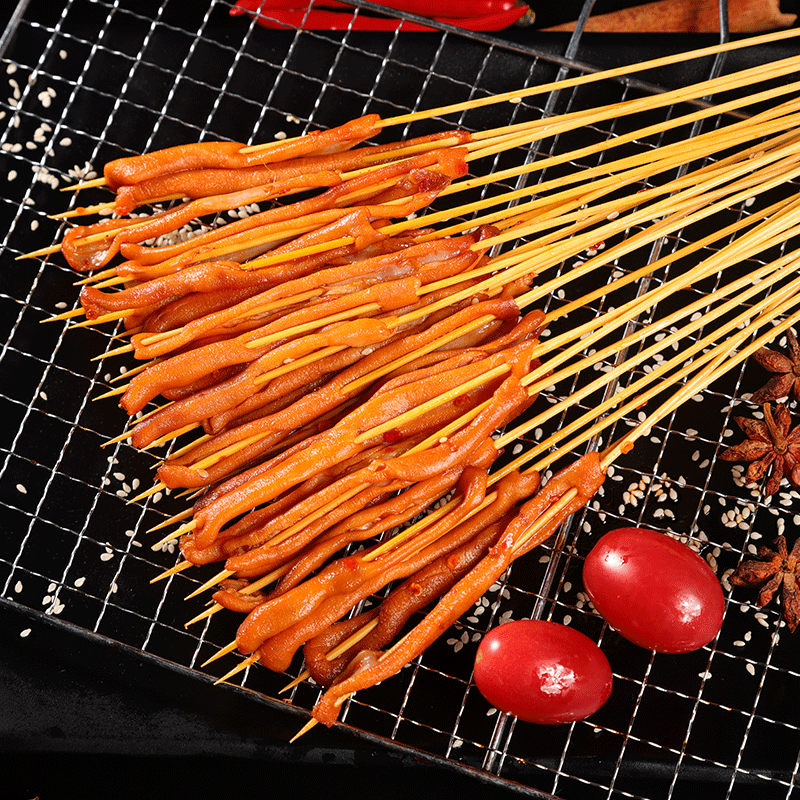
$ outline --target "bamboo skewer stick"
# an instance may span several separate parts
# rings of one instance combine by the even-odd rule
[[[572,374],[574,374],[574,370],[575,372],[574,368],[570,373],[568,370],[567,375]],[[162,540],[162,542],[157,543],[160,545],[161,545],[165,542]],[[734,227],[738,227],[738,225],[736,226],[731,226]],[[156,487],[159,488],[164,488],[162,487]],[[552,343],[551,346],[552,348]],[[169,541],[169,536],[168,539]]]
[[[537,355],[542,355],[577,337],[586,335],[593,326],[598,331],[606,330],[607,322],[603,317],[593,323],[588,323],[586,328],[551,340],[545,345],[541,345]],[[520,304],[525,305],[527,301],[531,302],[556,290],[557,286],[550,286],[546,285],[539,290],[535,291],[528,297],[520,299]],[[348,390],[359,389],[386,373],[384,369],[375,374],[371,374],[348,386]],[[670,256],[665,257],[654,264],[649,268],[643,268],[646,273],[656,268],[672,262],[681,254],[679,252]],[[638,312],[638,305],[629,306],[628,316],[622,318],[618,318],[614,328],[634,317]],[[702,218],[711,214],[715,213],[717,207],[712,205],[702,210],[696,218]],[[684,285],[700,278],[705,273],[694,271],[689,276],[684,278]],[[726,234],[730,231],[739,229],[744,226],[744,220],[726,228],[722,231]],[[721,261],[720,256],[706,268],[706,274],[716,268],[715,264]],[[540,369],[540,373],[552,369],[553,364],[549,361]],[[776,211],[780,204],[773,204],[764,214]],[[598,290],[595,295],[600,296],[615,285],[613,284],[605,290]],[[580,346],[573,345],[571,354],[585,345],[584,341]],[[631,281],[631,276],[619,280],[625,284]],[[576,301],[576,304],[585,304],[586,298]],[[693,245],[688,248],[689,252],[694,251],[697,247]],[[692,219],[684,219],[682,224],[688,224]],[[607,258],[610,259],[613,254],[610,250]],[[672,285],[670,291],[676,291],[675,285]],[[566,360],[562,354],[561,361]],[[550,315],[549,319],[557,318]],[[740,241],[739,247],[743,246]],[[760,215],[754,218],[759,219]],[[598,338],[599,334],[594,337]]]
[[[762,94],[773,96],[778,96],[782,92],[787,90],[782,89],[780,90],[773,90],[768,92]],[[482,136],[487,137],[491,135],[498,139],[499,134],[496,132],[488,132],[485,134],[478,134],[475,136]],[[531,123],[523,123],[517,126],[509,126],[513,129],[519,129],[522,127],[526,127],[530,129]],[[115,232],[103,232],[103,233],[95,235],[101,238],[107,238]],[[606,114],[610,113],[619,114],[619,109],[615,106],[609,113],[609,111],[603,112]],[[736,107],[737,103],[739,103],[742,101],[731,101],[733,102],[725,105],[727,106]],[[785,66],[781,69],[791,70],[792,68],[791,63],[788,67]],[[702,118],[696,114],[694,115],[688,115],[691,117]],[[486,152],[478,153],[479,156],[488,154]],[[630,103],[638,103],[641,101],[627,101]],[[706,116],[712,112],[706,111],[704,113]],[[506,143],[502,146],[509,147],[508,143]],[[687,91],[684,89],[678,91],[682,92]],[[773,69],[779,69],[776,65]],[[728,76],[725,80],[731,80]],[[143,224],[141,223],[133,223],[134,225],[139,224]],[[220,254],[225,255],[224,251]],[[515,140],[518,145],[519,141]],[[87,241],[91,240],[90,236]],[[585,124],[585,121],[581,123],[581,124]],[[496,145],[497,148],[501,145]],[[552,123],[549,123],[551,126],[552,128]],[[474,154],[473,157],[477,157]],[[36,254],[39,254],[38,250]],[[502,135],[500,138],[503,139]],[[611,141],[614,142],[613,138]]]
[[[378,126],[383,128],[395,125],[402,125],[436,116],[445,116],[505,102],[517,102],[522,99],[600,81],[619,78],[693,59],[783,40],[798,35],[797,32],[783,31],[774,34],[769,34],[655,59],[598,72],[586,74],[563,80],[542,84],[525,89],[511,91],[444,106],[429,110],[414,112],[379,121]],[[277,145],[271,142],[246,148],[241,152],[253,152],[269,149]]]
[[[783,258],[776,264],[767,265],[755,274],[740,279],[726,288],[728,292],[749,285],[751,288],[740,296],[733,299],[716,311],[714,316],[718,316],[729,310],[754,294],[762,288],[757,282],[771,270],[785,269],[796,261],[798,256],[794,253]],[[648,358],[655,352],[659,352],[660,350],[692,332],[702,325],[707,323],[709,319],[704,319],[702,323],[693,322],[678,334],[674,334],[661,343],[652,346],[639,356],[631,360],[614,372],[618,372],[624,368],[628,369],[636,363],[640,363],[644,358]],[[679,317],[692,312],[711,301],[707,298],[698,301],[680,312],[652,327],[649,333],[659,330],[675,321]],[[655,372],[636,383],[633,388],[638,391],[641,385],[652,381],[657,377],[662,368],[658,368]],[[752,315],[755,309],[750,309],[722,330],[725,334],[745,317]],[[511,434],[501,438],[499,442],[500,446],[519,435],[519,429]],[[627,341],[623,341],[616,349],[645,337],[637,334]],[[676,357],[666,364],[664,368],[671,367],[676,361],[685,358],[685,353],[681,357]],[[709,344],[708,339],[695,346],[694,350]],[[777,273],[774,278],[765,282],[768,286],[780,277]],[[762,302],[772,306],[776,299],[772,298]],[[612,378],[601,379],[594,384],[600,383],[605,384]],[[788,288],[793,291],[798,285],[797,280]],[[719,334],[719,330],[710,337],[710,341]],[[522,462],[518,459],[513,466],[517,466]],[[530,458],[532,454],[527,454],[525,458]],[[780,295],[785,296],[787,289]],[[594,389],[597,385],[593,385],[590,390]],[[769,228],[774,229],[774,223]],[[570,405],[575,401],[569,400]],[[536,466],[541,469],[541,464]],[[747,257],[746,253],[741,257]],[[536,424],[538,420],[530,424]],[[504,470],[504,474],[509,470]]]
[[[766,314],[757,322],[722,346],[715,348],[702,369],[633,429],[601,453],[601,464],[604,472],[623,454],[629,452],[638,438],[647,434],[655,424],[670,414],[687,399],[708,386],[719,377],[740,363],[771,338],[800,321],[800,310],[760,337],[732,357],[738,345],[752,333],[752,329],[768,323],[773,318],[771,313]],[[578,492],[571,488],[543,514],[534,523],[513,545],[515,552],[524,548],[526,544],[556,516],[560,509],[567,506]],[[401,647],[409,635],[407,634],[379,658],[384,658]],[[293,737],[292,742],[316,724],[314,717]],[[350,695],[345,695],[337,704],[341,705]]]
[[[488,277],[481,286],[490,292],[498,291],[501,286],[515,275],[523,275],[535,271],[553,257],[543,255],[550,241],[558,241],[571,235],[585,243],[590,235],[597,235],[595,230],[583,230],[583,240],[576,236],[577,232],[602,222],[600,215],[603,210],[612,207],[600,202],[589,211],[595,215],[582,218],[574,203],[591,193],[592,203],[603,198],[602,194],[595,195],[593,191],[582,194],[577,190],[563,190],[559,199],[545,198],[535,207],[548,218],[525,223],[519,223],[520,214],[509,214],[509,218],[497,217],[497,222],[504,226],[515,226],[499,237],[491,244],[501,244],[503,236],[513,233],[513,239],[523,235],[538,234],[548,229],[553,232],[541,237],[527,250],[521,249],[503,262],[492,262],[492,268],[496,270],[500,267],[503,271],[502,275]],[[684,378],[689,378],[683,388],[675,392],[670,400],[662,404],[654,415],[648,416],[647,420],[659,418],[657,414],[666,414],[688,396],[687,392],[697,393],[697,386],[703,387],[730,368],[734,359],[730,354],[761,326],[767,324],[774,314],[785,313],[790,308],[798,287],[797,280],[775,290],[773,295],[761,301],[736,317],[740,324],[753,314],[759,315],[755,323],[730,336],[725,343],[698,356],[695,361],[680,368],[671,377],[621,405],[622,401],[629,398],[631,394],[622,394],[617,398],[612,398],[619,407],[615,412],[606,414],[610,420],[623,409],[631,410],[637,402],[646,402]],[[764,182],[771,187],[787,181],[786,174],[797,176],[795,158],[772,152],[752,159],[762,171],[757,179],[746,178],[743,164],[714,164],[705,172],[701,171],[703,187],[701,192],[696,193],[679,179],[669,191],[681,192],[680,199],[668,198],[663,202],[673,202],[669,223],[662,227],[660,222],[655,223],[649,233],[651,242],[664,235],[671,225],[678,226],[694,215],[701,213],[698,204],[718,204],[722,207],[729,207],[748,191],[761,190],[759,182]],[[745,279],[726,285],[718,297],[712,300],[719,305],[703,319],[691,322],[682,329],[681,336],[685,336],[705,325],[715,321],[725,313],[734,310],[735,304],[751,297],[764,289],[778,285],[793,264],[792,260],[797,258],[797,254],[790,254],[785,262],[774,262],[752,274],[751,278],[759,277],[764,281],[760,287],[753,286],[747,287]],[[726,253],[740,259],[747,258],[747,252],[762,252],[758,248],[764,249],[772,244],[785,241],[796,229],[796,218],[790,215],[797,211],[790,206],[788,210],[770,223],[759,223],[756,230],[743,234],[737,244],[726,247]],[[614,327],[620,327],[630,322],[653,304],[688,285],[685,277],[672,284],[669,292],[659,294],[658,289],[646,294],[633,305],[626,306],[605,318],[606,322],[612,322]],[[555,371],[560,381],[575,375],[580,368],[580,363],[560,367],[606,333],[596,325],[584,329],[585,338],[580,341],[582,348],[570,349],[567,355],[548,359],[548,366]],[[487,143],[485,147],[472,147],[470,157],[478,158],[493,154],[495,148],[502,148],[514,142],[517,147],[522,141],[522,135],[510,130],[495,132],[481,140]],[[615,380],[646,357],[650,357],[676,340],[676,333],[665,337],[666,345],[659,344],[659,349],[647,348],[615,369],[603,383],[592,382],[592,386],[608,385],[609,381]],[[598,420],[566,444],[555,450],[530,469],[538,468],[542,463],[550,463],[573,446],[576,441],[586,441],[587,436],[596,436],[610,424],[603,419],[603,428]],[[603,462],[606,467],[637,440],[629,434],[603,453]],[[410,553],[416,545],[413,541],[404,540],[403,545],[398,541],[380,552],[385,553],[395,550],[395,557],[400,558]],[[604,349],[602,358],[642,340],[644,336],[636,332],[624,338],[617,346],[616,350]],[[526,381],[529,389],[532,393],[547,382],[548,378],[539,372],[531,372]],[[679,317],[671,315],[668,323],[662,320],[657,327],[651,328],[647,336],[671,324],[700,306],[692,304]],[[704,270],[691,274],[696,281],[712,274],[715,262],[709,258]],[[649,163],[649,168],[653,170],[672,162],[661,151],[660,156]],[[712,343],[711,337],[729,329],[730,323],[726,323],[702,340],[708,348]],[[521,304],[532,303],[540,290],[536,288],[519,299]],[[633,211],[624,221],[628,227],[639,223],[638,211]],[[553,353],[555,346],[551,341],[560,341],[556,337],[543,346],[542,353]],[[664,373],[679,366],[679,356],[668,361],[669,367],[664,368]],[[582,390],[569,399],[572,405],[588,395]],[[668,208],[655,203],[647,208],[652,221],[654,208]],[[773,123],[773,130],[780,130],[780,126],[787,124],[786,118]],[[245,667],[240,665],[219,680],[225,680]],[[733,82],[715,84],[715,91],[721,91],[723,86],[734,86]],[[641,237],[634,243],[640,247],[648,242],[647,237]],[[608,178],[605,188],[611,188],[618,177]],[[725,302],[720,301],[734,291],[741,292]],[[205,664],[227,652],[231,652],[230,645]],[[187,568],[177,564],[172,574]],[[635,382],[638,392],[646,385],[641,382]],[[368,313],[375,308],[357,309],[361,313]],[[303,329],[294,330],[293,335],[303,335]],[[547,512],[551,516],[557,512],[557,506]],[[611,410],[612,404],[600,411],[601,414]],[[206,612],[196,619],[205,618],[213,612]],[[645,198],[639,198],[633,207],[640,205]],[[665,258],[659,260],[662,264],[673,263]],[[720,273],[728,264],[715,267]],[[499,441],[514,434],[508,431]],[[518,547],[523,547],[528,538],[518,543]],[[552,261],[546,268],[554,267],[558,262]],[[536,128],[532,128],[523,135],[529,136]],[[570,120],[564,119],[560,124],[571,124]],[[797,319],[800,312],[796,312],[790,319]],[[252,656],[245,666],[256,661]],[[766,132],[766,128],[757,128],[760,133]],[[651,200],[656,196],[655,192],[646,199]],[[182,526],[182,530],[188,531],[190,526]],[[631,178],[635,172],[630,172],[626,177]],[[591,187],[592,190],[600,191],[600,187]],[[777,327],[768,333],[773,336]],[[719,144],[723,147],[723,140],[719,138]],[[535,213],[528,209],[523,213]],[[627,228],[623,227],[616,232],[621,232]],[[592,420],[586,418],[584,425]],[[713,137],[709,137],[708,142],[713,142]],[[606,230],[615,230],[613,225]],[[576,242],[569,242],[573,248]],[[623,253],[621,248],[616,255]],[[657,379],[648,377],[651,382]],[[481,375],[482,380],[489,379]],[[566,435],[572,435],[571,429]],[[112,320],[108,316],[105,321]],[[269,340],[261,344],[269,344]],[[570,502],[562,498],[562,502]]]
[[[619,376],[695,332],[720,316],[729,312],[779,280],[799,258],[793,253],[723,287],[710,297],[703,297],[658,322],[636,331],[631,335],[584,360],[578,365],[555,375],[547,375],[540,381],[540,385],[555,383],[607,358],[660,331],[686,316],[695,315],[710,304],[729,294],[740,292],[730,300],[705,316],[698,316],[682,329],[653,344],[580,390],[536,417],[500,437],[497,441],[498,448],[505,446],[535,427],[575,404],[592,392],[609,384]],[[744,320],[762,307],[775,301],[768,298],[724,326],[679,355],[661,365],[593,411],[551,437],[544,443],[517,459],[494,476],[492,483],[499,479],[585,424],[587,417],[591,420],[632,394],[640,391],[674,366],[703,348],[711,345],[719,335],[726,335]],[[415,533],[417,529],[412,526],[411,532],[407,531],[372,551],[364,560],[372,560]],[[781,297],[800,288],[800,279],[796,279],[788,288],[781,290]],[[453,430],[466,424],[478,409],[459,420],[450,426]],[[437,441],[440,435],[436,433],[415,449],[424,449]],[[527,379],[531,393],[537,393],[540,386]],[[536,465],[536,469],[543,469],[549,462]]]

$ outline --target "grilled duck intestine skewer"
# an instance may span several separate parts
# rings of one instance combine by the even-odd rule
[[[400,115],[384,120],[378,120],[376,125],[381,128],[399,125],[406,125],[414,121],[463,112],[500,103],[517,102],[522,99],[553,91],[622,77],[692,59],[697,59],[717,54],[779,41],[798,35],[796,30],[789,29],[720,44],[623,66],[603,71],[585,73],[566,79],[454,103],[449,105]],[[309,133],[303,136],[281,141],[239,147],[241,153],[279,151],[299,139],[308,139]],[[61,191],[74,191],[88,187],[106,185],[104,177],[65,188]]]
[[[800,321],[800,312],[794,312],[769,331],[733,355],[737,345],[746,340],[747,335],[734,337],[713,356],[702,370],[621,439],[601,454],[590,453],[548,482],[552,492],[540,491],[510,524],[495,547],[443,597],[421,623],[385,652],[360,652],[342,678],[325,692],[315,707],[311,721],[301,733],[318,721],[329,726],[336,722],[342,702],[356,691],[376,684],[397,673],[474,604],[477,599],[504,573],[512,561],[546,539],[559,522],[584,505],[601,484],[607,468],[623,453],[628,452],[639,437],[648,433],[654,424],[670,414],[695,393],[744,360],[767,340]],[[781,308],[778,304],[764,313],[758,324],[767,324]]]
[[[794,263],[793,257],[788,256],[776,264],[767,265],[752,275],[738,280],[718,291],[713,298],[716,302],[727,294],[734,294],[727,302],[720,304],[707,318],[702,315],[703,310],[708,314],[709,299],[702,298],[689,306],[652,325],[639,330],[615,345],[611,345],[599,354],[595,363],[613,356],[620,348],[627,348],[644,339],[669,328],[682,317],[693,317],[688,324],[642,350],[608,373],[602,375],[563,401],[536,415],[528,421],[510,430],[496,441],[498,448],[523,436],[531,429],[544,425],[547,421],[594,392],[601,389],[619,375],[630,370],[689,336],[715,319],[731,313],[757,293],[762,292],[782,280]],[[248,551],[241,557],[229,558],[226,562],[227,574],[255,577],[282,562],[277,557],[279,548],[274,551],[275,559],[264,562],[263,571],[257,573],[243,569],[246,563],[258,564],[259,547],[255,552]],[[634,393],[642,390],[686,356],[682,355],[664,362],[649,374],[640,379],[618,395],[620,401]],[[698,343],[691,346],[687,354],[691,355],[712,341],[714,337],[727,334],[746,319],[746,314],[741,314]],[[525,457],[532,458],[578,427],[577,422],[561,430],[558,437],[553,437],[529,450]],[[575,373],[576,369],[569,369],[533,382],[530,388],[535,392],[546,383],[558,382]],[[229,552],[235,545],[258,544],[254,540],[246,538],[225,540]],[[272,550],[273,542],[268,540],[263,546],[265,556]],[[224,606],[229,596],[213,598]],[[522,467],[522,457],[512,462],[514,467]],[[507,472],[505,468],[496,473],[495,478],[501,477]],[[359,527],[353,519],[352,526]]]
[[[654,233],[649,234],[650,237],[654,237],[663,232],[664,228],[659,227],[660,223],[654,227],[655,229]],[[632,237],[627,242],[620,246],[623,249],[631,247],[632,241],[635,241],[637,239],[638,233],[637,236]],[[704,214],[710,213],[709,209],[713,210],[717,206],[712,205],[704,211],[700,212],[700,218]],[[676,214],[677,224],[680,224],[682,218],[680,214]],[[779,164],[778,174],[784,174],[780,171],[783,169]],[[604,260],[610,260],[611,254],[612,251],[609,251],[608,257]],[[732,196],[734,200],[738,198],[741,194]],[[600,262],[604,261],[601,257]],[[764,185],[770,185],[769,183]],[[700,202],[699,205],[703,205]],[[745,191],[744,189],[740,191]]]
[[[730,258],[729,257],[726,252],[725,254],[724,254],[726,258]],[[699,273],[695,273],[695,277],[699,277]],[[729,261],[729,263],[734,263],[731,261]],[[716,260],[719,261],[719,259]]]
[[[730,127],[736,127],[736,125],[732,126]],[[739,124],[738,122],[737,125]],[[102,223],[105,224],[107,223]]]
[[[607,332],[609,324],[618,326],[626,321],[621,315],[622,311],[617,309],[610,321],[601,318],[595,326],[595,336],[599,335],[603,332]],[[700,279],[703,272],[699,269],[691,273],[683,278],[683,283],[671,284],[671,290],[676,291],[682,287],[688,285],[691,281]],[[657,301],[657,299],[663,295],[663,290],[658,294],[649,295],[651,304]],[[637,304],[641,301],[637,301],[631,305],[628,314],[634,313],[631,309],[637,309]],[[712,269],[714,264],[720,262],[720,258],[713,262],[711,267],[706,267],[706,275],[708,269]],[[741,243],[733,246],[732,252],[735,253],[737,249],[741,247]],[[721,268],[726,267],[726,262],[721,262]],[[548,348],[554,348],[555,344],[549,343]],[[735,262],[728,260],[727,266]],[[588,331],[584,331],[581,336],[588,334]]]
[[[738,247],[739,254],[738,258],[746,257],[747,251],[741,251],[741,245],[733,245],[726,248],[732,252],[730,253],[724,250],[706,267],[706,271],[715,269],[717,264],[721,262],[730,264],[735,263],[735,259],[732,258]],[[703,304],[698,301],[697,303],[687,309],[685,313],[687,314],[693,311],[695,307],[699,307]],[[766,247],[762,236],[762,239],[756,241],[755,247]],[[688,279],[692,280],[698,278],[700,273],[695,273]],[[741,282],[731,284],[731,288],[735,288],[737,285],[741,286]],[[632,343],[640,337],[635,337],[629,340]],[[655,326],[655,330],[659,330],[663,325]],[[672,321],[672,318],[668,318],[665,322],[665,324]],[[778,239],[775,241],[780,241],[780,233],[777,233]],[[771,224],[774,230],[775,223],[774,220]],[[677,318],[681,315],[674,315],[674,318]],[[568,374],[574,374],[574,369],[571,373],[565,373]],[[604,355],[601,351],[600,358]],[[760,241],[760,246],[758,243]],[[663,296],[663,291],[661,293]]]
[[[677,158],[680,164],[686,157],[685,149],[675,145],[667,145],[643,156],[623,158],[618,162],[602,166],[601,171],[612,172],[616,173],[612,179],[606,182],[610,190],[618,188],[620,184],[630,180],[638,180],[647,176],[647,170],[641,171],[642,167],[650,167],[652,171],[657,172],[671,166],[671,162],[667,161],[669,154],[675,151],[675,155],[669,158]],[[772,130],[782,130],[781,122],[772,122],[770,126],[764,127],[769,120],[777,114],[785,106],[784,113],[795,107],[790,103],[776,109],[770,109],[749,120],[733,124],[723,132],[715,131],[697,137],[694,143],[697,149],[693,149],[693,155],[698,156],[705,151],[705,140],[709,140],[709,145],[712,149],[722,147],[729,147],[741,140],[745,141],[755,135],[747,131],[760,130],[765,134]],[[212,236],[218,238],[224,235],[225,230],[244,226],[249,227],[254,223],[255,218],[230,224],[200,237],[201,241],[205,237]],[[319,198],[313,198],[300,204],[300,207],[318,208],[330,203],[323,203],[323,199],[333,192],[335,196],[343,191],[343,187],[337,187]],[[86,311],[92,316],[96,316],[98,312],[94,305],[102,300],[102,295],[96,293],[92,298],[86,297],[87,301],[91,301]],[[106,306],[108,310],[115,309],[121,310],[124,306],[123,301],[124,293],[119,297],[108,298],[108,302],[114,304]],[[630,170],[633,176],[624,180],[619,173],[622,169],[639,163],[639,170]],[[278,214],[284,216],[292,212],[287,208],[272,212],[264,212],[261,216],[269,217]],[[567,179],[562,178],[541,185],[537,190],[542,191],[547,187],[548,183],[563,184]],[[542,205],[546,197],[531,203],[531,213]],[[599,168],[590,168],[582,180],[588,179]],[[464,208],[479,208],[485,206],[485,200],[478,204],[470,204]],[[158,290],[159,294],[170,294],[167,286]],[[521,196],[520,192],[512,192],[507,194],[508,198]],[[137,272],[132,272],[128,277],[144,277]],[[501,219],[503,215],[496,215],[486,221]],[[589,195],[584,196],[578,193],[577,200],[586,199]],[[437,220],[440,215],[432,214],[429,219]],[[193,240],[190,244],[181,246],[197,247]],[[790,127],[790,123],[786,120],[783,127]],[[501,197],[492,202],[502,202],[503,196]],[[406,228],[410,228],[413,223],[405,223]],[[123,265],[121,274],[127,274]],[[667,163],[662,166],[658,164],[659,161]],[[640,202],[644,202],[645,198],[637,198]],[[529,189],[523,191],[531,194],[532,190]],[[390,169],[397,170],[397,164]],[[577,179],[577,175],[572,177],[573,181]],[[188,277],[181,280],[187,281]],[[312,202],[312,206],[307,205]]]
[[[739,331],[723,348],[716,348],[726,354],[732,351],[735,345],[745,340],[752,330],[765,322],[775,310],[775,306],[784,298],[790,298],[790,302],[798,303],[795,297],[800,280],[796,279],[793,283],[777,292],[773,298],[767,298],[759,304],[741,315],[723,328],[723,332],[728,332],[735,329],[747,315],[757,313],[761,314],[758,324],[745,328],[743,332]],[[662,387],[658,386],[653,390],[637,397],[612,416],[612,421],[619,418],[621,414],[662,391]],[[710,362],[715,365],[720,358],[715,350],[711,350],[709,354],[704,356],[695,363],[701,366]],[[791,258],[783,258],[781,268],[784,273],[798,261],[798,254],[794,253]],[[681,378],[691,371],[693,367],[691,363],[682,369],[674,379]],[[703,341],[691,349],[698,350],[707,343]],[[675,356],[674,361],[682,361],[685,355]],[[742,298],[735,298],[727,305],[734,304]],[[518,459],[514,466],[519,465],[522,459]],[[281,645],[281,640],[277,640],[276,646]],[[784,301],[784,306],[788,308],[788,304]],[[719,313],[729,309],[723,308]],[[510,474],[506,470],[505,475]],[[740,356],[736,363],[741,360]],[[536,467],[542,466],[538,463]]]
[[[210,155],[208,166],[219,167],[218,159],[233,159],[237,164],[248,165],[251,160],[257,163],[273,162],[306,154],[322,147],[324,142],[336,149],[348,148],[370,136],[377,128],[392,124],[391,121],[380,121],[373,115],[324,132],[317,132],[286,142],[253,148],[245,148],[235,143],[207,143],[170,149],[160,154],[151,154],[113,162],[106,167],[106,182],[114,188],[124,181],[134,184],[153,178],[155,174],[164,172],[164,162],[173,166],[166,168],[178,173],[196,168]],[[730,84],[737,85],[759,79],[763,69],[745,70],[737,76],[723,76],[698,87],[686,87],[676,92],[682,98],[705,95],[723,90]],[[479,106],[502,101],[513,95],[507,94],[470,103],[464,107]],[[618,116],[631,106],[638,107],[643,101],[629,101],[615,106],[611,113]],[[665,98],[644,98],[644,104],[649,106],[673,102],[672,92]],[[535,122],[547,136],[553,125],[553,120]],[[417,118],[434,115],[447,109],[437,109],[412,115]],[[536,93],[540,88],[521,92],[518,96]],[[779,69],[779,64],[772,64],[771,70]],[[579,115],[564,115],[565,120]],[[575,81],[567,81],[563,85],[572,85]],[[691,95],[693,88],[699,93]],[[601,112],[599,119],[605,118]],[[487,136],[497,135],[490,132]],[[584,119],[579,124],[586,124]]]
[[[613,231],[619,229],[619,224],[613,227],[609,226],[608,233],[613,233]],[[185,341],[185,335],[189,329],[185,329],[181,333],[182,338],[177,341]],[[541,259],[538,259],[536,263],[537,269],[541,270],[542,266]],[[660,206],[658,203],[653,209],[653,214],[657,213],[658,210],[660,210]],[[680,224],[680,214],[675,211],[674,216]],[[241,314],[246,313],[244,310],[247,304],[245,304],[240,312],[239,310],[234,313]],[[502,261],[502,263],[507,264],[509,263],[509,258],[505,257]],[[689,193],[690,198],[692,194],[696,194],[698,192],[693,192],[690,188]],[[696,202],[699,206],[702,205],[702,200],[698,200],[694,202]],[[625,246],[630,247],[632,242],[628,242]],[[597,235],[602,235],[605,231],[600,231]],[[154,354],[160,351],[157,350],[155,351],[150,351]],[[226,314],[230,316],[231,311],[227,311]],[[559,252],[558,255],[569,255],[567,254],[563,254]],[[555,259],[549,258],[551,263]],[[775,157],[773,156],[766,156],[766,155],[762,157]],[[656,234],[659,230],[661,229],[656,229]],[[630,220],[631,224],[634,220]],[[205,327],[207,327],[207,323],[205,323]],[[703,173],[703,170],[699,171]],[[637,237],[631,237],[634,239]],[[195,336],[198,334],[194,334]]]

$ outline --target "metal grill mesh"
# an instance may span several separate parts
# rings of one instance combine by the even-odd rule
[[[188,141],[223,138],[256,142],[331,126],[368,112],[386,117],[576,74],[590,68],[492,36],[263,30],[243,18],[231,19],[227,2],[35,0],[20,6],[21,15],[2,53],[0,223],[5,262],[0,281],[2,333],[0,407],[6,423],[0,435],[0,500],[4,524],[0,544],[0,583],[4,604],[24,606],[192,669],[233,638],[237,619],[222,614],[187,630],[183,623],[202,608],[203,599],[183,600],[208,574],[181,573],[151,586],[150,580],[177,561],[175,547],[151,552],[148,530],[185,505],[169,495],[128,505],[127,499],[149,483],[155,457],[105,442],[123,430],[125,417],[112,400],[93,402],[131,362],[92,360],[118,344],[111,329],[85,330],[41,321],[76,304],[75,278],[58,256],[14,263],[13,257],[59,240],[63,226],[46,216],[64,209],[67,199],[53,189],[90,176],[111,158]],[[741,592],[729,597],[723,633],[712,644],[690,655],[656,656],[629,644],[603,625],[580,592],[582,560],[600,533],[620,525],[641,525],[688,534],[722,574],[761,538],[766,541],[796,520],[797,492],[783,491],[768,502],[733,480],[730,467],[715,459],[732,434],[731,409],[761,376],[749,367],[737,371],[656,427],[616,468],[599,496],[556,541],[519,563],[461,623],[394,679],[352,699],[343,715],[344,723],[383,738],[393,746],[414,748],[540,792],[569,798],[685,797],[686,787],[702,785],[703,798],[790,797],[796,780],[800,739],[797,699],[800,695],[797,639],[784,635],[775,607],[758,617]],[[570,623],[601,643],[615,671],[613,699],[587,722],[552,728],[516,722],[493,711],[471,684],[471,661],[482,633],[499,622],[534,615]],[[476,130],[551,113],[573,111],[648,93],[648,84],[625,79],[467,113],[446,122]],[[538,144],[527,157],[535,158],[619,135],[634,123],[619,119]],[[246,688],[275,699],[287,677],[252,667],[241,676]],[[309,709],[317,698],[316,687],[303,683],[283,701]],[[662,241],[662,254],[703,234],[700,226]],[[591,44],[572,37],[572,55],[590,62]],[[628,146],[630,152],[663,144],[684,131]],[[445,121],[433,120],[392,135],[439,129]],[[708,62],[692,65],[696,79],[705,78],[716,65]],[[640,255],[615,265],[622,271],[636,268]],[[681,74],[666,69],[658,80],[680,82]],[[205,673],[220,675],[230,664],[215,662]],[[684,293],[689,299],[714,287],[700,286]],[[654,113],[663,118],[682,110],[671,107]],[[620,421],[612,438],[637,420]],[[500,156],[482,171],[506,165]],[[575,412],[550,422],[554,430]]]

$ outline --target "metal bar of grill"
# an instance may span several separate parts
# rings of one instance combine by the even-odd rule
[[[296,29],[265,31],[252,20],[229,17],[230,1],[213,0],[203,3],[68,0],[62,6],[31,0],[19,3],[0,45],[5,93],[0,93],[0,232],[5,262],[0,283],[2,331],[0,404],[8,423],[0,439],[0,506],[6,534],[0,543],[1,606],[71,626],[198,674],[200,664],[231,638],[238,620],[221,615],[187,630],[183,622],[203,608],[182,599],[208,576],[182,572],[152,586],[149,581],[178,558],[174,542],[153,553],[146,531],[184,506],[169,494],[127,503],[149,481],[155,457],[120,444],[101,448],[125,426],[124,414],[110,401],[93,403],[133,361],[91,361],[117,345],[118,329],[77,330],[40,321],[78,303],[73,275],[58,256],[14,263],[13,257],[59,240],[64,224],[47,216],[79,201],[55,190],[97,173],[111,158],[188,141],[221,138],[253,143],[335,125],[373,111],[386,117],[596,70],[596,41],[579,31],[569,39],[445,30],[437,34],[331,32]],[[349,700],[343,724],[400,751],[426,754],[450,767],[538,796],[596,798],[681,798],[689,786],[709,797],[791,797],[798,773],[797,640],[786,633],[776,607],[757,610],[744,594],[730,592],[721,638],[698,652],[678,657],[657,656],[629,644],[602,623],[581,591],[581,562],[600,532],[624,525],[640,525],[687,536],[721,574],[796,519],[798,492],[784,490],[769,503],[745,486],[716,457],[734,435],[732,418],[761,375],[745,366],[666,420],[614,469],[596,502],[569,521],[557,538],[517,565],[459,624],[395,679]],[[515,721],[489,707],[470,681],[476,643],[493,624],[532,616],[566,622],[586,632],[607,650],[616,676],[613,699],[589,721],[551,729]],[[659,74],[611,81],[408,127],[402,135],[457,125],[474,130],[649,94],[747,63],[774,58],[780,47],[664,69]],[[252,666],[241,676],[241,687],[272,707],[308,710],[318,695],[307,682],[278,697],[288,678]],[[522,157],[534,160],[627,131],[629,122],[619,119],[533,145]],[[703,233],[699,229],[667,236],[647,257],[652,260]],[[554,401],[590,379],[580,376],[545,400]],[[630,152],[667,142],[664,136],[632,145]],[[634,257],[613,266],[624,273],[641,265]],[[202,672],[218,676],[228,667],[217,662]],[[355,2],[359,13],[378,11],[372,3]],[[547,424],[555,429],[572,418],[567,413]],[[619,421],[611,439],[637,420]],[[506,157],[496,156],[490,169],[507,166]],[[551,296],[545,311],[563,301]],[[604,300],[586,313],[602,312]]]

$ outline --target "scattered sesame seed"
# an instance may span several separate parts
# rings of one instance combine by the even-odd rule
[[[30,634],[32,632],[30,628],[29,628],[22,630],[20,633],[20,637],[23,638],[27,638]]]
[[[21,493],[22,494],[27,494],[27,488],[22,484],[17,484],[16,487],[17,491]]]

